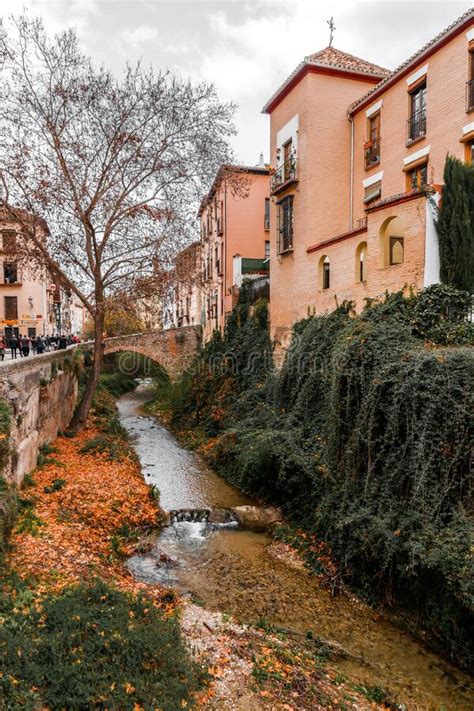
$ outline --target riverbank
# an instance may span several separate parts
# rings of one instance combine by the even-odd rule
[[[149,534],[158,526],[162,516],[152,489],[144,483],[136,456],[115,424],[103,427],[103,410],[111,402],[106,398],[97,406],[102,422],[92,419],[85,431],[73,437],[62,436],[43,451],[40,465],[19,493],[20,512],[10,542],[9,566],[2,579],[0,601],[0,648],[3,664],[0,676],[1,708],[72,708],[102,704],[138,711],[154,703],[165,711],[175,711],[179,708],[291,710],[329,708],[353,709],[386,708],[383,689],[357,686],[338,671],[320,640],[293,638],[284,630],[239,625],[220,613],[210,612],[161,585],[148,585],[134,580],[125,564],[128,556],[147,549]]]
[[[328,543],[343,580],[374,606],[381,606],[405,620],[410,629],[464,669],[472,668],[474,619],[469,541],[472,524],[469,512],[472,485],[469,429],[472,410],[472,374],[474,327],[469,321],[470,295],[442,285],[434,285],[415,295],[391,294],[354,315],[350,302],[325,315],[309,317],[294,325],[294,337],[281,370],[274,370],[266,304],[262,301],[253,304],[244,284],[223,336],[216,332],[193,365],[176,383],[157,379],[155,401],[150,411],[162,414],[183,443],[200,451],[212,468],[245,493],[281,507],[292,525]]]

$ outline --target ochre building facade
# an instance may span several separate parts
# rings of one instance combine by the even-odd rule
[[[393,72],[330,47],[306,58],[263,107],[271,122],[271,254],[270,311],[272,336],[283,350],[290,340],[293,323],[311,313],[326,313],[345,300],[351,300],[359,310],[367,299],[407,287],[418,289],[439,280],[439,259],[435,224],[436,208],[442,189],[444,164],[447,153],[471,163],[474,153],[474,11],[470,10]]]

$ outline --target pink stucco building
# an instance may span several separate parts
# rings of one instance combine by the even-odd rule
[[[40,266],[27,258],[22,245],[22,221],[28,218],[28,214],[21,210],[21,220],[13,219],[11,212],[0,203],[0,334],[8,338],[13,335],[21,335],[36,336],[62,333],[82,335],[85,321],[85,311],[83,306],[71,292],[60,285],[57,279],[53,278],[46,268]],[[43,238],[47,239],[48,227],[44,224],[39,228]]]
[[[331,47],[306,57],[264,106],[271,119],[271,162],[274,167],[271,190],[271,294],[270,307],[272,335],[283,348],[288,343],[293,323],[312,312],[325,313],[347,298],[361,308],[365,299],[408,286],[419,288],[438,281],[439,263],[434,217],[435,203],[441,189],[445,158],[448,153],[471,162],[474,155],[474,11],[470,10],[392,72]]]
[[[248,265],[249,274],[269,270],[265,263],[268,258],[270,246],[269,189],[269,171],[262,158],[257,167],[235,166],[221,166],[209,192],[202,201],[199,210],[201,237],[201,266],[202,307],[201,318],[204,340],[208,340],[215,329],[223,331],[227,317],[235,304],[236,289],[239,285],[234,283],[236,267],[236,257]]]

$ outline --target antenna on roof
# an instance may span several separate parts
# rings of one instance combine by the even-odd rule
[[[334,23],[333,17],[332,17],[326,22],[329,26],[330,30],[330,34],[329,47],[333,46],[332,45],[334,34],[336,27]]]

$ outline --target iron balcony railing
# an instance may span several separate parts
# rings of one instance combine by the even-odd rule
[[[466,111],[474,110],[474,79],[472,79],[466,83]]]
[[[278,244],[277,245],[277,250],[278,254],[283,254],[286,252],[292,251],[293,247],[293,229],[292,225],[289,225],[280,227],[277,237]]]
[[[376,165],[380,162],[380,138],[374,140],[368,141],[364,146],[364,152],[365,168],[368,169]]]
[[[297,180],[297,162],[295,157],[292,156],[279,166],[271,178],[271,193],[277,192],[280,188],[286,184]]]
[[[408,119],[407,124],[407,145],[419,139],[423,138],[426,134],[426,110],[422,109],[412,114],[412,116]]]

